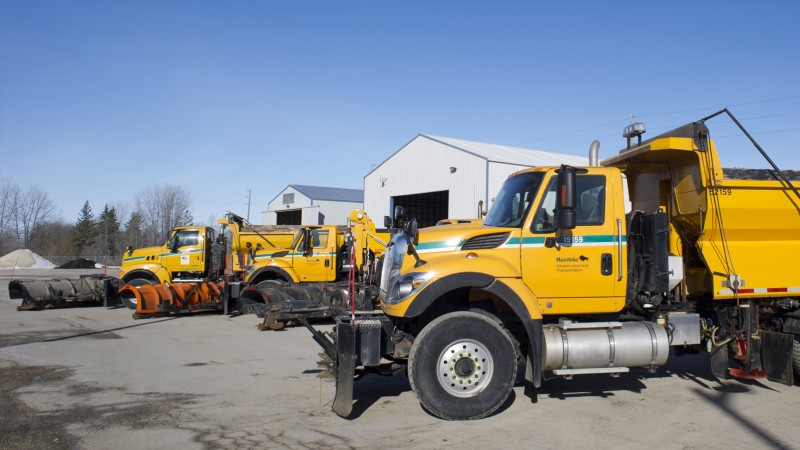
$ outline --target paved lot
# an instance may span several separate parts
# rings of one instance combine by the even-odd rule
[[[0,448],[315,448],[566,448],[665,449],[800,448],[797,427],[800,410],[800,389],[769,382],[716,381],[710,373],[706,354],[673,359],[654,376],[638,370],[620,377],[586,376],[568,380],[553,379],[537,392],[535,404],[517,386],[508,404],[495,416],[475,422],[446,422],[424,413],[403,375],[388,377],[367,376],[356,384],[355,420],[342,420],[329,411],[335,385],[318,377],[318,348],[303,327],[277,332],[258,332],[254,316],[228,317],[219,315],[133,320],[128,309],[81,308],[18,312],[7,294],[11,271],[0,271]],[[98,271],[29,270],[16,273],[16,278],[71,276]]]

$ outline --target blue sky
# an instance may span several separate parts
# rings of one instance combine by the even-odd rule
[[[251,218],[257,223],[268,202],[288,184],[362,188],[364,175],[419,133],[425,133],[585,156],[592,139],[601,140],[601,159],[625,145],[620,133],[630,119],[646,122],[649,137],[729,106],[782,169],[800,169],[800,55],[800,1],[674,1],[670,2],[576,1],[185,1],[0,1],[0,6],[0,176],[24,187],[35,184],[49,193],[66,221],[73,223],[87,198],[97,214],[106,203],[132,205],[136,193],[148,186],[172,182],[192,192],[194,220],[204,222],[229,210],[247,213],[247,191],[252,190]],[[709,122],[725,167],[767,167],[759,155],[723,119]]]

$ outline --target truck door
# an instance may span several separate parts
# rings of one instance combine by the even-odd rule
[[[168,253],[163,258],[164,264],[172,274],[179,272],[190,272],[198,274],[205,270],[204,243],[204,237],[199,229],[180,229],[175,231],[167,244],[167,249]]]
[[[543,314],[554,314],[596,313],[618,311],[624,306],[624,296],[614,296],[619,277],[618,262],[620,239],[611,200],[613,193],[606,175],[599,171],[590,169],[589,173],[576,175],[577,195],[576,228],[572,230],[556,230],[554,213],[556,198],[556,174],[551,175],[541,196],[531,215],[531,223],[523,229],[521,261],[523,279],[537,297]]]
[[[296,250],[293,254],[293,267],[296,275],[301,282],[311,282],[334,281],[336,277],[335,266],[335,238],[330,236],[328,228],[312,228],[301,240]],[[305,236],[310,236],[310,247],[305,246]]]

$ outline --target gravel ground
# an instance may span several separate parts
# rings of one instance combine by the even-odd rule
[[[597,375],[549,380],[531,402],[519,385],[499,413],[481,421],[447,423],[423,412],[403,374],[391,377],[367,376],[355,384],[355,419],[340,419],[329,410],[334,391],[333,382],[319,377],[317,362],[319,350],[304,327],[275,332],[258,332],[255,316],[202,315],[133,320],[129,310],[88,307],[18,312],[7,291],[12,271],[2,270],[0,274],[0,448],[29,449],[56,448],[177,448],[423,448],[595,448],[638,449],[647,447],[671,449],[800,448],[797,432],[800,389],[766,381],[716,381],[709,371],[707,354],[674,358],[654,375],[635,370],[618,378]],[[74,277],[103,270],[24,270],[15,272],[15,279]]]

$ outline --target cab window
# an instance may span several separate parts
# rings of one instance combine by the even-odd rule
[[[170,240],[169,244],[171,248],[180,248],[186,246],[194,246],[198,245],[199,239],[199,231],[195,230],[178,230],[173,236]]]
[[[323,248],[327,247],[328,243],[328,230],[314,229],[311,234],[312,238],[312,244],[314,248]]]
[[[576,179],[576,225],[583,226],[602,225],[604,221],[605,207],[605,176],[599,175],[578,175]],[[538,233],[549,233],[555,231],[556,227],[555,220],[555,210],[557,177],[553,176],[550,180],[542,199],[536,211],[531,231]]]
[[[503,185],[483,222],[483,225],[499,227],[521,227],[542,180],[543,174],[539,172],[526,172],[509,178]]]
[[[328,246],[328,240],[329,230],[325,229],[313,229],[311,232],[311,243],[313,248],[324,248]],[[295,238],[297,242],[299,240],[297,249],[303,248],[304,244],[303,234],[302,230],[297,234],[299,235]]]

